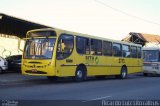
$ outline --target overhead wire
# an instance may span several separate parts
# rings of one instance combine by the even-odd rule
[[[160,26],[160,23],[159,23],[145,19],[131,14],[121,10],[113,7],[99,0],[94,0],[95,2],[100,4],[115,11],[128,16],[134,18],[135,18],[142,21],[152,24],[154,24]]]

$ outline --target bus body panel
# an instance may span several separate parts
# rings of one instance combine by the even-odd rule
[[[56,41],[54,46],[54,50],[52,59],[48,60],[43,59],[41,60],[25,59],[24,57],[22,60],[22,74],[32,75],[41,76],[55,76],[62,77],[75,76],[75,72],[78,66],[82,64],[85,65],[87,73],[87,76],[107,75],[119,75],[121,72],[122,65],[127,67],[128,74],[132,73],[141,72],[142,70],[142,58],[128,58],[120,57],[108,56],[100,55],[102,56],[96,55],[94,55],[78,54],[76,48],[76,36],[79,34],[75,33],[72,33],[67,31],[63,31],[54,29],[55,30],[57,34]],[[60,35],[65,33],[66,34],[72,34],[74,37],[74,47],[72,52],[70,56],[64,59],[58,59],[56,58],[57,56],[58,40]],[[119,43],[124,44],[132,45],[133,44],[122,42],[124,43],[119,42]],[[107,40],[113,42],[115,41],[113,40]],[[86,36],[86,37],[91,38],[93,37],[90,37]],[[142,47],[140,46],[136,45],[138,46],[136,47]],[[28,70],[29,70],[29,72],[25,72]],[[104,40],[102,39],[101,39],[102,41]],[[38,30],[33,30],[36,31]]]
[[[23,59],[22,64],[23,62],[22,68],[23,72],[22,70],[22,74],[35,75],[39,75],[43,76],[46,75],[51,76],[55,76],[56,74],[55,64],[54,66],[55,62],[51,60],[35,60]]]
[[[144,73],[159,74],[160,74],[160,63],[158,62],[144,62],[144,64],[143,69]]]
[[[143,50],[143,56],[144,60],[143,65],[143,72],[146,73],[156,74],[160,74],[160,47],[144,47]]]

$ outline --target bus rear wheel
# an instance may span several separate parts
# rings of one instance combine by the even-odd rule
[[[0,66],[0,74],[3,74],[4,73],[2,68]]]
[[[127,68],[123,66],[121,70],[120,78],[122,79],[126,79],[127,77]]]
[[[54,76],[47,76],[48,80],[53,81],[57,81],[58,77]]]
[[[84,81],[86,78],[86,73],[84,67],[81,67],[81,66],[77,68],[75,74],[75,81],[78,82]]]
[[[118,78],[122,79],[126,79],[127,77],[127,69],[124,65],[121,69],[121,71],[120,75],[116,76]]]

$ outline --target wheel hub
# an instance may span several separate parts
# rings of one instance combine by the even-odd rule
[[[80,70],[77,71],[77,76],[78,78],[82,78],[83,74],[82,76],[82,71]]]
[[[126,74],[125,70],[122,74],[122,77],[125,78]]]

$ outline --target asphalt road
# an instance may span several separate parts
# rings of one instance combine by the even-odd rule
[[[155,76],[143,77],[141,74],[129,75],[127,79],[124,80],[116,79],[113,77],[106,77],[108,78],[102,80],[98,80],[94,78],[89,78],[87,81],[78,83],[73,81],[69,79],[61,79],[57,82],[52,82],[48,81],[46,77],[45,77],[23,76],[23,75],[15,73],[9,73],[1,75],[0,76],[0,100],[80,100],[85,102],[99,100],[105,99],[106,100],[160,100],[160,78],[159,76]]]

